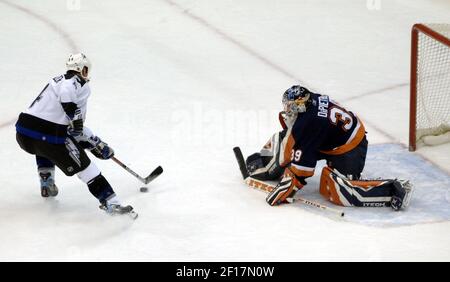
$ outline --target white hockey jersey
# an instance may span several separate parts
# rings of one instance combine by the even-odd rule
[[[83,120],[85,120],[87,108],[87,100],[90,95],[90,90],[89,83],[82,81],[77,75],[69,75],[65,74],[51,79],[47,85],[24,113],[34,116],[47,121],[62,125],[68,125],[71,120],[63,108],[61,103],[74,103],[81,112]]]

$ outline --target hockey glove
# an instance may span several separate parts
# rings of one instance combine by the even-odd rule
[[[110,158],[114,156],[114,151],[107,143],[103,142],[100,138],[96,136],[91,136],[93,137],[89,138],[89,142],[93,147],[94,148],[90,149],[91,153],[95,156],[100,159],[104,159],[105,160]]]
[[[111,158],[114,154],[114,150],[110,147],[98,137],[94,135],[90,129],[84,126],[82,131],[78,130],[74,130],[70,125],[68,129],[68,134],[74,138],[82,148],[90,150],[92,154],[98,158],[103,159],[107,159]]]
[[[275,188],[270,192],[265,201],[272,206],[281,204],[282,203],[287,203],[292,202],[294,196],[296,192],[304,186],[290,170],[286,168],[282,178]]]
[[[250,175],[258,169],[259,169],[265,166],[264,165],[261,155],[262,154],[258,152],[251,155],[246,159],[246,166],[248,171]]]

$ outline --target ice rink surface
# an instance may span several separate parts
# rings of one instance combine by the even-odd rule
[[[91,1],[26,1],[0,0],[0,96],[0,175],[2,190],[0,201],[0,260],[33,260],[258,261],[335,261],[450,260],[450,144],[423,148],[412,154],[406,150],[408,136],[410,29],[414,23],[450,23],[450,2],[443,0],[349,0],[345,1],[207,0]],[[366,125],[370,146],[365,172],[367,177],[394,177],[411,179],[416,188],[410,209],[396,214],[389,209],[368,209],[346,208],[346,217],[341,219],[298,203],[276,207],[267,206],[262,193],[248,188],[243,184],[231,148],[239,144],[246,155],[258,150],[279,127],[277,119],[283,91],[297,82],[330,96],[358,114]],[[115,149],[116,156],[139,173],[145,175],[158,165],[164,166],[164,174],[149,185],[149,193],[139,193],[140,183],[111,161],[94,160],[124,203],[132,204],[140,215],[136,222],[124,217],[109,217],[99,210],[97,201],[78,178],[68,178],[58,171],[56,178],[61,193],[54,199],[41,199],[34,158],[21,151],[15,141],[14,123],[19,113],[27,107],[51,78],[64,72],[64,63],[70,51],[83,51],[91,59],[93,66],[87,125]],[[321,201],[318,191],[319,168],[301,193],[306,198]]]

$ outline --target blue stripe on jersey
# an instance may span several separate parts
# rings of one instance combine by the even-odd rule
[[[34,139],[44,141],[53,144],[64,144],[66,139],[66,137],[60,137],[46,134],[25,128],[20,126],[16,124],[16,131],[19,133]]]

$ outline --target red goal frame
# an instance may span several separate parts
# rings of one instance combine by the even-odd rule
[[[424,34],[449,47],[450,49],[450,39],[441,34],[433,29],[422,24],[416,24],[412,27],[411,46],[411,63],[410,86],[410,110],[409,151],[416,151],[416,125],[417,103],[417,78],[418,56],[419,32]]]

